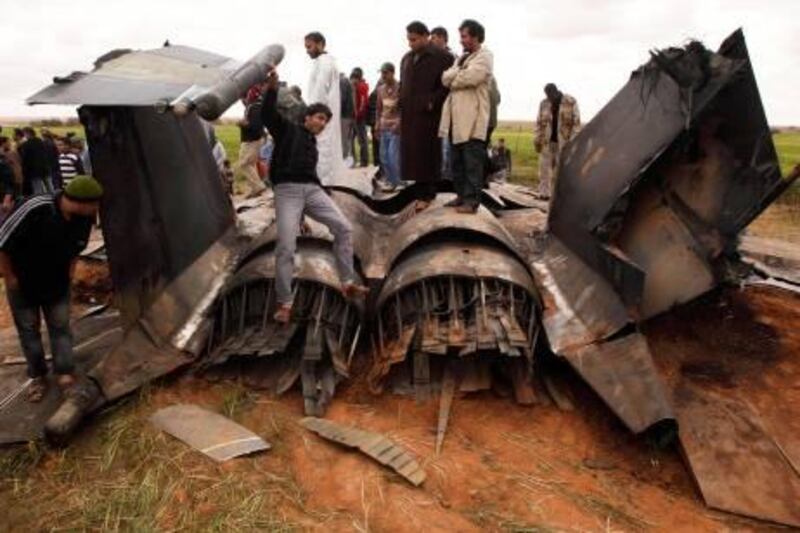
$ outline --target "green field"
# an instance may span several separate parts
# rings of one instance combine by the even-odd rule
[[[533,148],[533,134],[530,128],[518,126],[505,127],[501,124],[493,136],[494,141],[504,137],[507,147],[512,151],[512,181],[529,185],[536,185],[538,178],[538,156]],[[782,172],[785,176],[795,165],[800,164],[800,133],[779,133],[774,135],[774,140],[779,156]],[[234,163],[238,152],[238,127],[231,125],[223,125],[215,127],[218,137],[224,145],[230,159]],[[787,194],[785,199],[794,202],[800,201],[800,183]]]
[[[517,124],[505,125],[501,123],[500,127],[495,131],[493,139],[505,138],[507,147],[511,150],[513,163],[512,181],[529,185],[537,184],[538,166],[538,157],[533,148],[533,135],[531,126],[524,126]],[[780,161],[782,173],[786,175],[795,165],[800,164],[800,133],[776,133],[774,138]],[[239,133],[237,125],[215,125],[217,136],[223,144],[231,161],[234,165],[238,156],[239,142]],[[793,203],[800,202],[800,184],[798,184],[784,197],[784,201],[789,201]],[[62,135],[69,131],[74,131],[80,136],[84,136],[81,127],[51,127],[52,132]]]

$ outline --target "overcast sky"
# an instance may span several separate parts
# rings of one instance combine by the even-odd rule
[[[72,109],[46,106],[28,107],[22,101],[49,82],[53,76],[90,68],[95,58],[114,48],[151,48],[160,46],[165,39],[245,60],[268,43],[284,43],[288,53],[280,69],[282,78],[305,88],[310,64],[303,50],[303,35],[312,30],[323,31],[342,71],[363,66],[371,85],[377,77],[377,69],[384,60],[397,63],[407,47],[404,27],[416,18],[431,26],[443,25],[450,31],[452,48],[460,52],[456,29],[463,18],[474,18],[486,25],[488,46],[495,54],[495,72],[502,94],[500,119],[532,120],[545,83],[552,81],[577,98],[587,120],[625,83],[630,71],[648,59],[648,49],[682,43],[689,38],[699,38],[714,50],[731,31],[743,26],[770,123],[774,125],[800,125],[800,0],[549,0],[391,0],[310,0],[217,0],[209,3],[196,0],[2,0],[0,64],[0,117],[72,115]]]

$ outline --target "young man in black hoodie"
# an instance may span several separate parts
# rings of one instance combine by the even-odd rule
[[[335,238],[333,247],[344,295],[349,298],[356,297],[367,292],[366,288],[357,284],[353,263],[352,227],[336,205],[321,186],[316,170],[318,157],[316,136],[324,130],[332,115],[331,110],[323,103],[313,103],[308,106],[302,124],[296,124],[284,118],[277,110],[278,86],[278,74],[273,69],[268,73],[266,87],[262,101],[262,120],[275,141],[271,161],[271,179],[274,189],[278,243],[276,251],[276,293],[278,308],[274,316],[277,323],[288,323],[291,317],[293,299],[292,282],[296,243],[304,214],[327,226]]]

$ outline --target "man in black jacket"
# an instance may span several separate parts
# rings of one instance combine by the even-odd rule
[[[67,390],[75,383],[72,338],[70,330],[70,281],[74,268],[75,259],[86,246],[103,192],[102,186],[90,176],[78,176],[70,182],[62,194],[34,196],[21,203],[5,220],[0,228],[0,271],[5,281],[7,296],[31,381],[27,391],[29,400],[34,402],[41,401],[47,386],[46,376],[48,371],[40,330],[41,315],[44,315],[49,334],[55,374],[59,385]]]
[[[46,145],[36,134],[34,128],[27,127],[23,129],[24,141],[18,148],[22,164],[23,178],[23,196],[29,196],[35,194],[53,193],[53,188],[50,176],[51,171],[48,151]]]
[[[323,189],[316,171],[318,156],[316,136],[324,130],[332,115],[331,110],[324,104],[319,103],[311,104],[306,111],[303,124],[296,124],[283,117],[277,110],[278,86],[278,75],[273,69],[268,75],[266,89],[262,101],[262,121],[275,141],[271,161],[271,177],[275,194],[276,221],[278,232],[278,243],[276,251],[276,296],[278,308],[274,316],[277,323],[288,323],[291,317],[293,299],[292,282],[296,243],[303,216],[307,215],[328,227],[334,237],[333,248],[342,285],[342,291],[346,297],[354,297],[366,293],[367,289],[357,284],[353,261],[352,227],[338,207]]]
[[[368,106],[366,123],[370,130],[372,149],[372,156],[373,162],[378,168],[374,176],[375,180],[383,177],[383,170],[380,161],[380,146],[379,135],[377,129],[377,95],[381,82],[380,78],[369,96],[368,101]]]

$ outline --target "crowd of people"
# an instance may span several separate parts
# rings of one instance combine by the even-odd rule
[[[495,75],[493,54],[485,45],[485,29],[479,22],[467,19],[459,26],[459,39],[464,52],[459,56],[450,48],[448,30],[439,25],[430,30],[423,22],[415,21],[407,25],[406,33],[409,49],[397,65],[389,60],[381,65],[377,82],[371,91],[361,66],[353,68],[348,77],[338,69],[336,61],[328,51],[325,37],[320,32],[310,32],[304,39],[305,50],[314,63],[305,101],[326,104],[332,111],[331,123],[318,137],[318,173],[322,184],[327,185],[347,167],[368,167],[372,151],[372,160],[378,167],[375,177],[376,188],[390,193],[406,182],[416,182],[417,210],[426,209],[435,196],[438,182],[442,179],[452,180],[458,195],[452,206],[464,213],[476,211],[480,189],[491,179],[504,180],[511,174],[512,158],[504,138],[493,142],[501,96]],[[540,195],[550,197],[561,149],[580,129],[580,117],[576,98],[561,92],[552,82],[545,87],[545,97],[539,107],[534,146],[539,155]],[[259,117],[263,85],[251,89],[243,100],[245,113],[240,125],[242,142],[237,171],[246,178],[250,196],[260,195],[269,179],[269,161],[274,141]],[[295,86],[286,91],[302,103],[301,90]],[[301,113],[293,117],[296,122],[303,122]]]
[[[18,201],[25,197],[37,194],[53,193],[64,188],[76,176],[91,173],[91,165],[86,143],[72,131],[63,136],[57,136],[44,127],[39,135],[33,127],[14,128],[10,138],[0,126],[0,196],[2,200],[0,207],[0,219],[8,215]]]
[[[380,78],[371,93],[362,68],[353,68],[349,77],[338,70],[335,59],[328,53],[325,36],[315,31],[305,35],[304,47],[313,64],[305,100],[311,104],[293,119],[280,104],[281,89],[301,99],[300,90],[287,90],[274,69],[244,97],[245,115],[240,123],[242,143],[239,166],[250,185],[250,195],[259,195],[265,185],[258,181],[256,154],[260,147],[269,146],[270,162],[267,179],[274,188],[278,241],[276,249],[276,292],[278,305],[274,320],[284,323],[291,319],[293,261],[305,214],[327,226],[334,238],[334,249],[345,295],[353,297],[367,291],[355,282],[353,268],[352,227],[325,190],[347,167],[368,166],[370,147],[374,161],[379,163],[375,184],[384,191],[392,191],[405,182],[414,182],[416,212],[426,210],[433,202],[442,179],[451,179],[457,196],[445,205],[462,214],[475,214],[479,208],[481,191],[490,175],[504,181],[512,170],[512,156],[503,138],[492,144],[501,96],[494,74],[494,55],[485,45],[485,28],[476,20],[466,19],[458,28],[463,53],[458,57],[449,47],[447,30],[441,26],[431,30],[418,20],[405,27],[409,50],[400,60],[398,69],[390,60],[380,66]],[[547,170],[548,183],[539,190],[547,197],[557,166],[558,152],[578,131],[580,120],[576,100],[548,83],[538,118],[535,145]]]
[[[376,186],[390,192],[406,182],[415,182],[417,213],[431,206],[442,179],[451,180],[457,196],[446,205],[465,215],[477,213],[481,192],[489,175],[506,180],[512,168],[512,158],[503,138],[492,144],[501,97],[494,74],[494,55],[485,45],[485,29],[478,21],[467,19],[458,27],[463,54],[457,55],[448,47],[448,30],[414,21],[405,28],[409,49],[396,66],[387,60],[380,68],[380,78],[371,92],[361,67],[353,68],[348,77],[340,72],[321,32],[307,33],[303,46],[314,64],[305,97],[298,87],[279,82],[277,71],[271,68],[264,80],[243,94],[244,115],[239,123],[241,143],[237,167],[250,188],[248,196],[258,196],[270,185],[274,192],[278,241],[276,249],[276,322],[291,321],[293,298],[293,269],[297,240],[308,216],[327,226],[334,238],[333,247],[345,297],[356,298],[368,291],[357,282],[353,262],[352,227],[325,189],[350,167],[369,165],[369,150],[378,166]],[[104,189],[92,176],[87,145],[73,133],[60,138],[44,128],[39,135],[32,127],[14,129],[12,138],[0,134],[0,271],[6,282],[7,295],[31,378],[28,395],[31,402],[43,399],[48,383],[39,323],[43,316],[48,326],[58,384],[68,392],[75,382],[69,319],[69,288],[76,257],[86,246]],[[577,133],[580,123],[577,101],[549,83],[539,110],[534,145],[540,157],[541,194],[549,197],[563,146]],[[209,142],[228,193],[232,193],[234,171],[211,125],[206,123]]]

